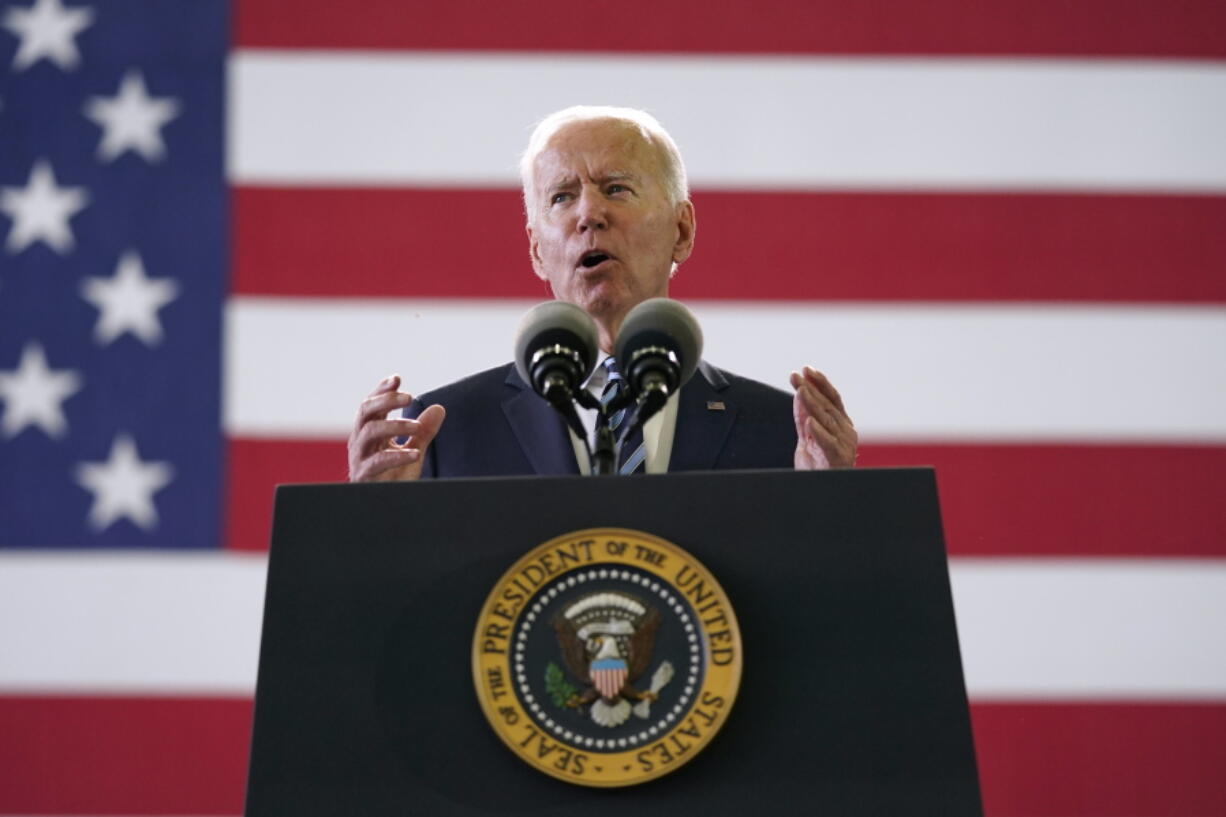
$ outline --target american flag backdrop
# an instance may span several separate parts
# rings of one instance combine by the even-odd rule
[[[389,371],[418,392],[508,359],[518,316],[549,294],[528,267],[515,166],[534,121],[574,103],[627,105],[651,110],[676,137],[688,164],[698,220],[696,249],[672,287],[703,322],[711,362],[784,387],[790,370],[812,362],[838,385],[862,435],[861,465],[936,465],[986,812],[991,817],[1197,817],[1226,814],[1226,5],[1219,0],[876,0],[864,3],[636,0],[607,5],[536,1],[0,0],[0,815],[237,815],[242,808],[273,484],[345,479],[344,439],[358,401]]]

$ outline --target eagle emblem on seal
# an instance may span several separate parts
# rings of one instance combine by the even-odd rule
[[[567,708],[582,709],[588,706],[591,719],[598,725],[611,728],[625,723],[633,714],[641,718],[649,718],[651,703],[656,700],[661,689],[671,680],[674,671],[670,662],[664,661],[655,669],[648,689],[639,689],[636,685],[648,669],[661,617],[657,610],[629,594],[608,591],[590,594],[575,601],[554,618],[553,624],[563,660],[569,672],[582,686],[562,702]]]

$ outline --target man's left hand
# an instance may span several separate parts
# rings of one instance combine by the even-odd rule
[[[793,372],[790,381],[796,392],[793,403],[794,418],[797,435],[797,445],[794,457],[795,470],[818,470],[830,468],[854,467],[858,443],[858,435],[845,409],[839,393],[823,374],[807,366],[800,372]]]

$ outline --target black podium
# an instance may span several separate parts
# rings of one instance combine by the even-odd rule
[[[332,815],[549,815],[804,814],[957,817],[982,813],[933,472],[922,469],[821,472],[728,472],[604,478],[528,478],[436,481],[408,484],[283,486],[278,488],[259,669],[246,813],[248,817]],[[601,526],[641,530],[681,546],[717,576],[739,619],[745,657],[740,690],[726,723],[701,754],[668,776],[626,788],[594,789],[558,781],[531,768],[498,740],[478,705],[469,658],[478,613],[497,580],[525,551],[568,532]]]

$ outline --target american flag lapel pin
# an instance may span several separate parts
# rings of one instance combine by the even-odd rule
[[[711,411],[724,411],[726,407],[724,402],[720,401],[706,401],[706,408]]]

